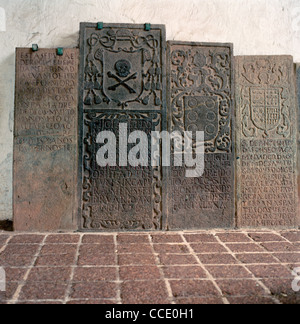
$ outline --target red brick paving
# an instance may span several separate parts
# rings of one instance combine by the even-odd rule
[[[292,291],[292,270],[296,267],[300,267],[300,231],[295,230],[285,231],[252,230],[246,231],[215,231],[156,233],[66,234],[29,234],[0,232],[0,267],[4,267],[6,274],[6,293],[0,293],[0,303],[21,304],[207,304],[300,304],[300,294]]]

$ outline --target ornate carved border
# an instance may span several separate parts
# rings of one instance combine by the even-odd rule
[[[231,121],[233,106],[233,95],[230,87],[232,83],[232,67],[231,63],[232,51],[232,45],[225,46],[226,44],[218,46],[218,44],[202,44],[194,43],[195,47],[187,47],[184,50],[184,46],[189,44],[182,42],[168,42],[171,44],[182,45],[183,49],[172,51],[171,56],[170,86],[171,90],[170,98],[171,102],[171,129],[174,131],[184,131],[184,113],[185,107],[184,102],[184,98],[190,96],[196,96],[217,97],[219,105],[218,112],[219,112],[218,121],[218,133],[214,139],[205,143],[207,153],[228,152],[232,152],[232,140],[233,136],[231,128]],[[199,45],[207,46],[207,54],[196,50]],[[224,51],[224,46],[228,49]]]
[[[151,30],[146,30],[144,25],[122,24],[103,24],[102,28],[92,23],[82,23],[80,33],[80,50],[81,56],[79,81],[79,179],[78,183],[79,219],[79,228],[84,231],[97,231],[104,230],[108,231],[125,230],[157,230],[162,229],[165,215],[163,211],[163,168],[151,168],[152,176],[152,216],[150,215],[148,220],[137,221],[134,217],[129,220],[117,220],[93,216],[93,186],[90,174],[92,169],[91,162],[91,139],[92,133],[91,126],[95,120],[100,119],[112,120],[117,119],[128,120],[132,119],[141,120],[146,119],[152,121],[154,130],[161,131],[167,129],[166,103],[166,42],[165,25],[151,25]],[[118,92],[124,95],[120,100],[114,94]]]

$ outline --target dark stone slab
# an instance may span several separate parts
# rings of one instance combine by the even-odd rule
[[[77,164],[77,120],[78,86],[78,49],[65,49],[62,56],[57,55],[56,49],[40,49],[37,53],[29,49],[16,49],[16,56],[15,122],[14,139],[14,228],[18,231],[52,231],[76,229],[77,221],[75,215]]]
[[[300,227],[300,64],[296,64],[297,82],[297,87],[296,87],[298,103],[298,153],[297,157],[298,165],[297,163],[298,177],[298,216],[297,223]]]
[[[147,31],[144,25],[108,24],[98,24],[82,23],[80,35],[80,51],[81,55],[79,112],[80,116],[79,198],[79,225],[82,231],[158,230],[162,228],[164,223],[162,200],[162,167],[143,166],[124,166],[118,162],[122,152],[117,152],[117,166],[100,166],[97,160],[97,154],[102,145],[96,142],[100,132],[107,131],[113,132],[116,138],[117,146],[123,148],[123,156],[127,154],[133,148],[132,144],[125,148],[130,133],[134,131],[142,131],[146,133],[149,141],[152,131],[159,131],[166,130],[166,73],[165,58],[166,52],[165,27],[161,25],[151,25],[151,30]],[[124,133],[119,136],[120,124],[126,124]],[[150,145],[147,152],[150,161]]]
[[[233,118],[234,112],[233,97],[233,48],[231,44],[211,44],[176,42],[168,42],[168,78],[169,82],[168,89],[169,93],[168,97],[169,127],[169,132],[198,131],[204,131],[205,149],[205,167],[204,174],[200,177],[186,178],[186,168],[172,166],[169,171],[168,188],[168,229],[181,229],[230,228],[234,226],[234,141]]]
[[[236,58],[236,92],[237,114],[237,172],[236,176],[237,182],[237,218],[239,227],[296,227],[297,209],[297,180],[296,176],[297,138],[297,117],[295,97],[295,78],[293,62],[293,58],[289,56],[248,56]]]

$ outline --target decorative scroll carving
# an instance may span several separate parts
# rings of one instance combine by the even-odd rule
[[[206,152],[231,152],[231,112],[232,102],[230,84],[231,86],[231,57],[228,48],[219,48],[217,51],[212,48],[205,51],[201,51],[195,46],[185,50],[179,49],[173,50],[171,54],[171,102],[173,130],[179,131],[188,130],[194,130],[205,131],[205,140]],[[190,123],[193,119],[198,121],[197,125]],[[188,117],[191,113],[191,118]]]
[[[85,106],[109,108],[118,108],[132,107],[131,103],[136,103],[141,104],[146,107],[153,105],[160,108],[162,104],[162,54],[160,36],[156,33],[120,28],[111,28],[91,33],[86,41],[87,51],[85,56],[84,85],[84,102]]]
[[[165,37],[164,26],[152,26],[151,31],[145,31],[144,26],[134,25],[109,25],[98,31],[95,24],[82,24],[81,33],[81,51],[83,58],[81,62],[82,92],[81,112],[82,116],[82,146],[80,156],[80,163],[82,167],[81,200],[81,210],[80,221],[82,230],[88,231],[151,230],[158,230],[162,228],[162,185],[162,167],[151,167],[151,132],[165,130],[166,118],[166,106]],[[101,145],[96,142],[97,135],[102,131],[111,131],[116,135],[117,147],[120,143],[120,139],[127,140],[126,136],[134,131],[142,131],[147,134],[149,144],[148,155],[149,167],[113,166],[100,167],[97,163],[96,156]],[[127,124],[127,134],[119,134],[120,123]]]
[[[95,158],[98,146],[95,142],[95,138],[100,131],[107,130],[114,130],[117,135],[120,123],[128,123],[129,129],[142,130],[148,133],[149,137],[152,130],[157,130],[161,129],[161,116],[157,113],[131,113],[122,112],[118,113],[90,112],[85,115],[85,120],[86,132],[84,140],[84,150],[83,163],[84,167],[83,186],[83,213],[84,223],[83,227],[98,230],[102,229],[115,230],[143,229],[141,230],[159,229],[161,225],[161,216],[162,177],[160,167],[153,168],[111,167],[100,168],[96,163]],[[151,156],[149,150],[149,161],[151,161]]]
[[[168,55],[170,56],[169,61],[169,130],[181,132],[188,131],[192,132],[204,131],[205,149],[205,167],[204,174],[200,177],[191,179],[185,177],[186,167],[171,167],[168,183],[168,229],[195,229],[218,228],[231,228],[234,223],[234,159],[232,119],[233,115],[233,84],[232,47],[228,44],[204,44],[177,42],[169,42]],[[193,142],[193,148],[197,145]]]

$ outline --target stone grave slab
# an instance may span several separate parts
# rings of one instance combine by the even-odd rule
[[[78,59],[79,53],[78,49],[64,49],[60,56],[56,49],[39,49],[37,52],[27,48],[17,48],[16,54],[15,120],[14,137],[14,170],[13,174],[14,204],[14,228],[18,231],[49,231],[72,230],[77,228],[76,207],[77,161],[77,116],[78,94]]]
[[[234,137],[233,118],[234,114],[233,75],[233,44],[224,44],[192,43],[172,41],[168,43],[168,122],[169,132],[178,132],[182,134],[185,130],[191,132],[200,131],[204,132],[204,174],[199,177],[186,177],[187,165],[177,166],[173,163],[169,170],[167,183],[168,193],[168,222],[167,226],[169,230],[185,229],[233,228],[234,224],[234,204],[235,200],[234,187]],[[176,151],[173,142],[172,149],[173,160],[175,159]]]
[[[80,94],[79,105],[80,123],[79,183],[79,226],[82,231],[98,231],[159,230],[163,228],[165,222],[163,208],[163,168],[151,166],[151,132],[166,130],[166,44],[165,27],[161,25],[96,24],[82,23],[80,34]],[[115,163],[102,163],[106,156],[103,152],[107,143],[115,143],[118,149],[110,155]],[[145,135],[143,143],[148,140],[145,151],[141,152],[137,148],[139,140],[133,141],[130,136],[134,132],[141,132]],[[129,162],[130,154],[136,157],[136,164]],[[109,133],[112,138],[104,140],[101,136]]]
[[[298,213],[297,208],[297,179],[296,175],[297,167],[297,116],[295,96],[295,78],[293,58],[289,56],[247,56],[236,58],[236,86],[237,124],[236,128],[237,138],[237,221],[239,227],[295,227]]]

